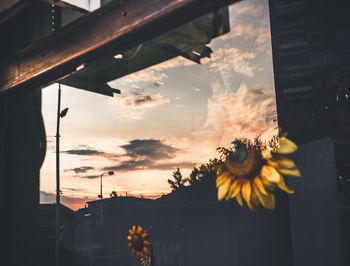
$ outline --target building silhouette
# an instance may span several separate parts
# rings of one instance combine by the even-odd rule
[[[335,175],[326,175],[326,170],[321,176],[313,178],[313,188],[310,192],[310,198],[322,191],[326,193],[336,193],[336,199],[324,203],[324,207],[334,203],[336,208],[335,216],[339,216],[332,221],[327,218],[323,223],[317,219],[325,209],[306,213],[304,218],[314,222],[316,226],[322,227],[327,222],[333,229],[339,227],[341,238],[341,246],[345,265],[350,265],[350,235],[348,229],[348,224],[350,220],[350,192],[349,188],[350,180],[350,22],[348,18],[349,2],[344,0],[269,0],[272,48],[277,109],[279,125],[284,132],[288,132],[288,136],[299,144],[307,143],[306,146],[319,143],[319,149],[320,154],[310,153],[316,160],[323,161],[322,156],[328,156],[333,162],[328,166],[335,169]],[[295,237],[295,265],[302,265],[308,260],[302,259],[304,246],[308,241],[301,235],[299,239]],[[300,223],[292,218],[301,211],[293,203],[303,198],[298,196],[291,200],[292,226]],[[311,184],[310,179],[304,182],[305,187]],[[323,265],[324,261],[320,260],[317,265]],[[319,241],[320,246],[315,248],[314,252],[322,246]]]
[[[127,246],[127,240],[128,230],[134,225],[140,225],[147,229],[150,235],[153,248],[155,265],[167,266],[194,265],[257,265],[255,264],[270,266],[288,265],[291,260],[288,220],[285,195],[278,195],[279,202],[277,210],[274,212],[263,210],[253,214],[248,208],[241,208],[232,200],[228,202],[217,202],[215,185],[206,184],[199,187],[187,187],[155,200],[131,197],[123,197],[104,199],[103,204],[104,220],[101,226],[98,212],[94,212],[99,208],[100,200],[88,202],[88,207],[77,211],[75,233],[75,243],[79,243],[80,249],[76,256],[75,262],[81,262],[74,265],[98,265],[102,266],[117,265],[133,266],[140,265]],[[79,244],[75,244],[76,249]]]
[[[257,212],[250,211],[246,206],[240,207],[235,200],[224,202],[218,202],[214,175],[205,182],[182,188],[155,200],[131,197],[116,197],[102,200],[103,216],[103,225],[100,224],[100,200],[89,202],[87,207],[76,212],[75,237],[75,247],[79,249],[79,254],[75,254],[77,266],[90,264],[103,266],[116,265],[134,266],[138,265],[127,246],[128,229],[135,225],[141,225],[149,231],[154,249],[155,265],[168,266],[181,265],[179,261],[187,266],[198,265],[210,266],[217,265],[227,266],[231,265],[242,266],[301,266],[312,265],[325,266],[332,265],[343,266],[343,256],[342,231],[340,225],[341,217],[338,204],[337,171],[335,163],[334,142],[330,137],[300,145],[293,158],[302,174],[301,178],[288,178],[289,186],[297,192],[290,196],[278,190],[276,192],[276,211],[269,211],[262,208]]]
[[[40,216],[39,239],[40,247],[39,251],[40,265],[54,265],[55,249],[55,218],[56,204],[40,204]],[[71,266],[73,265],[73,238],[74,232],[73,234],[74,211],[64,205],[60,204],[61,221],[60,222],[60,265]]]
[[[347,0],[325,0],[321,1],[307,0],[269,0],[274,71],[279,126],[288,133],[290,137],[298,143],[302,143],[324,137],[350,138],[350,24],[347,13],[350,7]]]

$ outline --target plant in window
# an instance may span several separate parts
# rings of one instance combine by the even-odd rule
[[[235,198],[241,207],[244,199],[248,207],[252,210],[256,211],[260,204],[267,209],[275,210],[275,201],[274,192],[277,187],[288,193],[294,193],[294,191],[287,187],[284,180],[284,176],[295,176],[299,177],[300,173],[295,164],[292,160],[288,158],[288,155],[296,151],[297,147],[293,142],[285,137],[275,138],[267,143],[257,139],[253,141],[246,139],[236,139],[230,148],[217,148],[221,155],[221,163],[217,173],[216,186],[218,189],[218,200]]]
[[[137,258],[141,259],[141,263],[144,265],[150,265],[151,259],[150,255],[151,247],[150,239],[147,233],[147,230],[144,229],[140,226],[133,226],[132,229],[129,229],[129,234],[127,238],[128,242],[128,247],[132,248],[131,249],[132,255],[136,255],[138,257]]]

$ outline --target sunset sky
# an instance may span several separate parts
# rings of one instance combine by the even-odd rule
[[[61,177],[62,203],[74,209],[83,207],[86,201],[97,199],[99,192],[99,177],[104,171],[115,170],[115,174],[111,176],[105,175],[103,179],[103,196],[109,198],[109,193],[114,190],[119,194],[152,197],[156,197],[171,191],[167,181],[171,176],[173,170],[179,167],[186,178],[193,167],[217,156],[216,150],[217,146],[228,146],[235,137],[247,137],[252,138],[261,135],[264,139],[276,134],[276,114],[268,8],[267,0],[246,0],[230,7],[230,32],[211,41],[209,45],[213,51],[211,58],[207,58],[199,65],[182,57],[178,57],[111,82],[110,87],[121,89],[121,94],[109,97],[77,89],[62,85],[62,108],[69,107],[68,115],[61,120]],[[53,84],[43,90],[43,111],[48,143],[48,148],[45,161],[41,171],[40,187],[42,203],[54,202],[55,188],[55,140],[58,84]]]

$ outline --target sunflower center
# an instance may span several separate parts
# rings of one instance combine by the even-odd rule
[[[131,241],[133,248],[137,251],[141,251],[143,248],[143,242],[140,236],[138,235],[133,235],[131,239]]]
[[[225,165],[227,169],[234,178],[250,179],[254,179],[259,174],[262,167],[264,163],[264,159],[262,158],[260,150],[253,145],[240,143],[235,143],[236,148],[236,152],[233,153],[227,157],[225,161]]]

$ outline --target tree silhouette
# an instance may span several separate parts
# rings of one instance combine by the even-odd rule
[[[170,179],[168,179],[168,182],[173,191],[177,191],[182,188],[185,187],[185,182],[186,184],[187,179],[183,179],[182,175],[179,168],[177,168],[173,173],[172,175],[174,179],[174,181]]]
[[[113,198],[117,198],[118,196],[116,191],[112,191],[110,194],[110,197]]]
[[[203,164],[199,167],[198,180],[199,183],[210,183],[215,182],[216,178],[216,174],[219,167],[221,161],[215,158],[214,159],[210,159],[208,163],[204,164]],[[194,169],[191,174],[196,170]],[[190,183],[192,186],[191,182]]]
[[[183,178],[179,168],[174,171],[172,175],[173,179],[168,179],[168,182],[173,191],[178,191],[185,187],[188,181],[190,187],[196,187],[198,188],[203,186],[201,185],[215,185],[215,182],[218,168],[221,164],[221,160],[215,159],[210,159],[208,163],[202,165],[198,168],[195,166],[190,174],[189,178]]]
[[[191,186],[192,185],[193,185],[199,182],[200,182],[200,172],[198,168],[194,167],[194,169],[192,171],[188,180]]]

